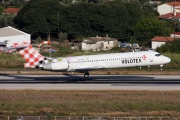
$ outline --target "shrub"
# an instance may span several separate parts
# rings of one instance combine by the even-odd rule
[[[170,43],[167,43],[163,45],[162,46],[157,48],[156,50],[161,53],[163,52],[174,53],[178,53],[179,55],[180,51],[180,40],[176,40]]]

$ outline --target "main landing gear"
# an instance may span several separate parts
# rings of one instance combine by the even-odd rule
[[[84,77],[87,78],[89,77],[89,72],[87,71],[84,72]]]

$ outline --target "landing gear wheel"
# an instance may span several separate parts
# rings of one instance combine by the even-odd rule
[[[160,68],[160,70],[163,71],[163,65],[160,65],[161,70]]]
[[[88,78],[89,76],[89,72],[85,72],[84,75],[85,78]]]

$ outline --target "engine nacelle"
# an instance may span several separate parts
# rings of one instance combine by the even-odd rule
[[[59,57],[58,59],[51,59],[46,63],[43,65],[43,69],[46,70],[53,70],[58,71],[59,69],[59,71],[63,70],[67,70],[69,66],[69,64],[67,60],[65,59],[60,59],[59,61]]]

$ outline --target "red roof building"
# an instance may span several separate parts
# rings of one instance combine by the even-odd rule
[[[180,12],[171,13],[173,12],[165,14],[164,14],[158,17],[158,18],[163,19],[180,19]]]
[[[178,7],[176,6],[180,6],[180,2],[167,2],[169,3],[165,3],[171,6]]]
[[[180,32],[174,32],[172,33],[171,33],[170,37],[177,38],[175,39],[180,39]]]
[[[154,37],[151,41],[151,48],[156,49],[158,47],[159,47],[167,42],[171,42],[175,40],[174,39],[173,37],[165,37],[161,36],[158,36]]]
[[[20,8],[8,8],[4,10],[4,14],[17,14],[20,10]]]
[[[171,34],[180,35],[180,32],[174,32]]]
[[[152,41],[163,42],[170,42],[174,41],[174,38],[172,37],[165,37],[161,36],[157,36],[153,38]]]

